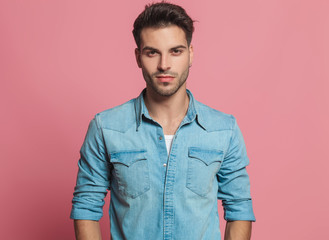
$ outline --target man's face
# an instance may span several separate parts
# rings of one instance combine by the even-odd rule
[[[141,46],[135,52],[138,65],[142,70],[143,76],[147,85],[147,89],[161,96],[170,96],[176,93],[182,87],[186,88],[185,83],[189,73],[189,68],[192,62],[193,56],[193,50],[192,45],[188,46],[184,31],[176,25],[172,25],[161,28],[144,28],[141,32]]]

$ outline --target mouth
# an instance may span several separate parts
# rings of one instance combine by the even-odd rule
[[[173,81],[174,77],[169,75],[157,75],[156,78],[161,82],[169,82]]]

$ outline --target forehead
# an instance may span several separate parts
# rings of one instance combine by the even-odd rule
[[[187,47],[187,42],[185,32],[179,27],[175,25],[169,25],[171,26],[161,27],[156,28],[154,27],[149,27],[142,29],[141,34],[141,48],[145,47],[146,46],[155,48],[159,49],[164,48],[170,48],[175,46],[182,45]]]

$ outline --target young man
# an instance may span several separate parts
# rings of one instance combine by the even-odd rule
[[[111,191],[110,214],[112,239],[144,240],[169,239],[185,240],[220,239],[219,222],[217,207],[217,199],[221,199],[227,221],[225,239],[250,239],[251,231],[251,221],[255,221],[249,189],[249,179],[245,168],[248,163],[245,146],[241,133],[234,117],[212,109],[195,100],[191,92],[186,89],[186,82],[193,59],[193,48],[191,44],[193,29],[193,22],[183,8],[164,2],[148,5],[135,21],[133,33],[137,46],[135,53],[137,64],[141,69],[147,86],[138,97],[124,104],[97,114],[91,122],[82,148],[76,187],[75,188],[71,218],[75,220],[76,239],[101,239],[98,221],[102,216],[102,209],[107,190]]]

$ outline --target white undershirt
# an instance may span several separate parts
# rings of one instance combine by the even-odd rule
[[[172,142],[174,135],[164,135],[165,139],[166,146],[168,155],[169,155],[172,143]]]

